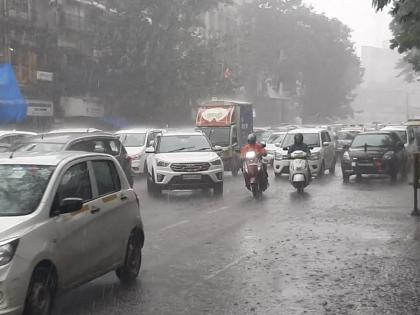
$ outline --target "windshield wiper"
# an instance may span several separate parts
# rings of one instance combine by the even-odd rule
[[[200,148],[196,150],[194,150],[198,152],[199,151],[211,150],[211,148],[207,147],[202,147],[204,148]]]
[[[195,147],[193,146],[189,147],[184,147],[169,151],[166,153],[172,153],[176,152],[183,151],[190,149],[192,149]]]

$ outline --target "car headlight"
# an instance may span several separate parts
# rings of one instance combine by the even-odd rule
[[[168,167],[170,164],[171,163],[161,160],[157,160],[157,166],[160,167]]]
[[[384,159],[389,160],[393,159],[394,157],[394,153],[393,151],[389,151],[385,153],[383,157]]]
[[[20,240],[15,240],[13,241],[8,243],[0,246],[0,266],[3,266],[9,263],[13,258],[17,248],[19,241]]]
[[[350,161],[351,160],[350,155],[348,151],[344,152],[342,159],[346,161]]]
[[[315,152],[317,153],[311,153],[310,157],[308,158],[311,160],[318,160],[322,157],[321,156],[320,152]]]
[[[219,166],[223,164],[222,163],[221,159],[218,159],[213,161],[212,160],[211,165],[215,166]]]
[[[136,155],[132,155],[131,158],[133,160],[140,160],[141,158],[141,154],[134,154]]]

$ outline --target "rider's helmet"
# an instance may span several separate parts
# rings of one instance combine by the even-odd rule
[[[298,134],[295,134],[294,138],[295,144],[299,145],[302,144],[303,144],[303,135],[300,133],[296,133]]]
[[[256,135],[252,133],[248,135],[248,144],[253,145],[255,145],[257,141]]]

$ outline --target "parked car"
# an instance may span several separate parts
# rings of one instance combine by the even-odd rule
[[[337,159],[341,159],[345,147],[351,145],[352,141],[353,141],[354,137],[362,131],[357,129],[343,129],[339,131],[338,131],[336,135],[336,157]]]
[[[44,134],[24,139],[16,146],[11,149],[14,151],[45,152],[64,151],[83,151],[109,154],[115,157],[120,163],[124,171],[131,186],[133,187],[133,178],[131,172],[131,162],[129,157],[125,148],[121,143],[119,139],[112,135],[98,132],[92,133],[75,133]]]
[[[138,175],[145,172],[145,168],[146,154],[145,152],[146,148],[152,145],[156,138],[162,131],[161,129],[135,128],[131,129],[120,130],[114,134],[119,139],[126,149],[131,160],[131,167],[133,175]]]
[[[50,134],[59,134],[80,133],[101,133],[105,132],[99,129],[87,127],[85,128],[78,127],[80,128],[64,128],[52,130],[47,133]]]
[[[114,270],[122,282],[132,282],[137,278],[141,264],[144,235],[138,199],[135,193],[130,187],[122,168],[114,157],[108,155],[76,152],[35,153],[31,152],[15,152],[12,158],[7,154],[0,154],[0,237],[0,242],[1,314],[50,314],[56,292],[77,286]]]
[[[392,182],[397,179],[398,174],[406,175],[406,154],[404,145],[400,138],[396,133],[389,131],[373,131],[358,134],[354,139],[350,147],[344,152],[341,164],[344,183],[348,183],[350,176],[355,175],[360,179],[363,174],[371,174],[390,175]]]
[[[33,132],[22,131],[12,130],[1,130],[0,133],[0,143],[5,144],[12,145],[28,137],[34,136],[37,134]]]
[[[264,159],[266,163],[273,165],[274,158],[276,150],[280,147],[283,140],[287,133],[287,131],[275,131],[268,139],[266,145],[267,155]]]
[[[301,129],[297,129],[289,131],[282,142],[281,147],[276,150],[274,162],[273,164],[275,175],[278,176],[289,173],[290,158],[286,149],[294,143],[295,134],[299,133],[303,134],[304,139],[304,143],[311,147],[311,153],[309,160],[310,169],[312,176],[320,177],[324,175],[327,168],[332,175],[335,171],[336,160],[335,151],[335,144],[327,130],[316,128],[305,128]]]
[[[148,171],[147,184],[148,192],[153,195],[159,195],[163,190],[213,188],[215,195],[223,195],[223,178],[224,166],[222,160],[213,149],[207,137],[201,132],[165,132],[158,135],[153,147],[146,148],[147,158],[147,173]]]

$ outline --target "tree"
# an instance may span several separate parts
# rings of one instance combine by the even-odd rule
[[[221,79],[221,73],[217,73],[214,66],[218,61],[214,48],[205,41],[202,35],[202,25],[200,14],[222,3],[226,3],[230,1],[214,0],[109,0],[105,4],[114,10],[97,20],[96,34],[94,43],[97,61],[100,66],[96,74],[99,82],[98,94],[106,100],[108,109],[111,115],[130,117],[135,117],[143,122],[185,122],[189,120],[191,107],[199,98],[209,97]]]
[[[391,29],[393,33],[394,37],[391,41],[391,48],[397,48],[399,53],[404,54],[403,60],[413,65],[413,71],[420,72],[420,52],[418,51],[420,47],[420,8],[417,0],[398,0],[394,1],[388,0],[373,0],[373,6],[378,10],[382,10],[392,3],[391,10],[390,12],[393,18],[391,25]]]
[[[361,71],[359,58],[355,54],[353,44],[350,40],[350,32],[349,28],[337,20],[313,12],[310,8],[303,6],[300,0],[270,1],[270,6],[261,8],[256,2],[244,5],[241,16],[244,22],[241,49],[242,71],[247,89],[255,99],[258,87],[264,78],[268,78],[273,88],[278,91],[283,87],[289,92],[289,96],[298,100],[303,106],[303,115],[306,121],[317,121],[338,116],[352,115],[350,103],[353,97],[353,91],[361,81]],[[302,93],[297,92],[297,82],[300,87]]]

